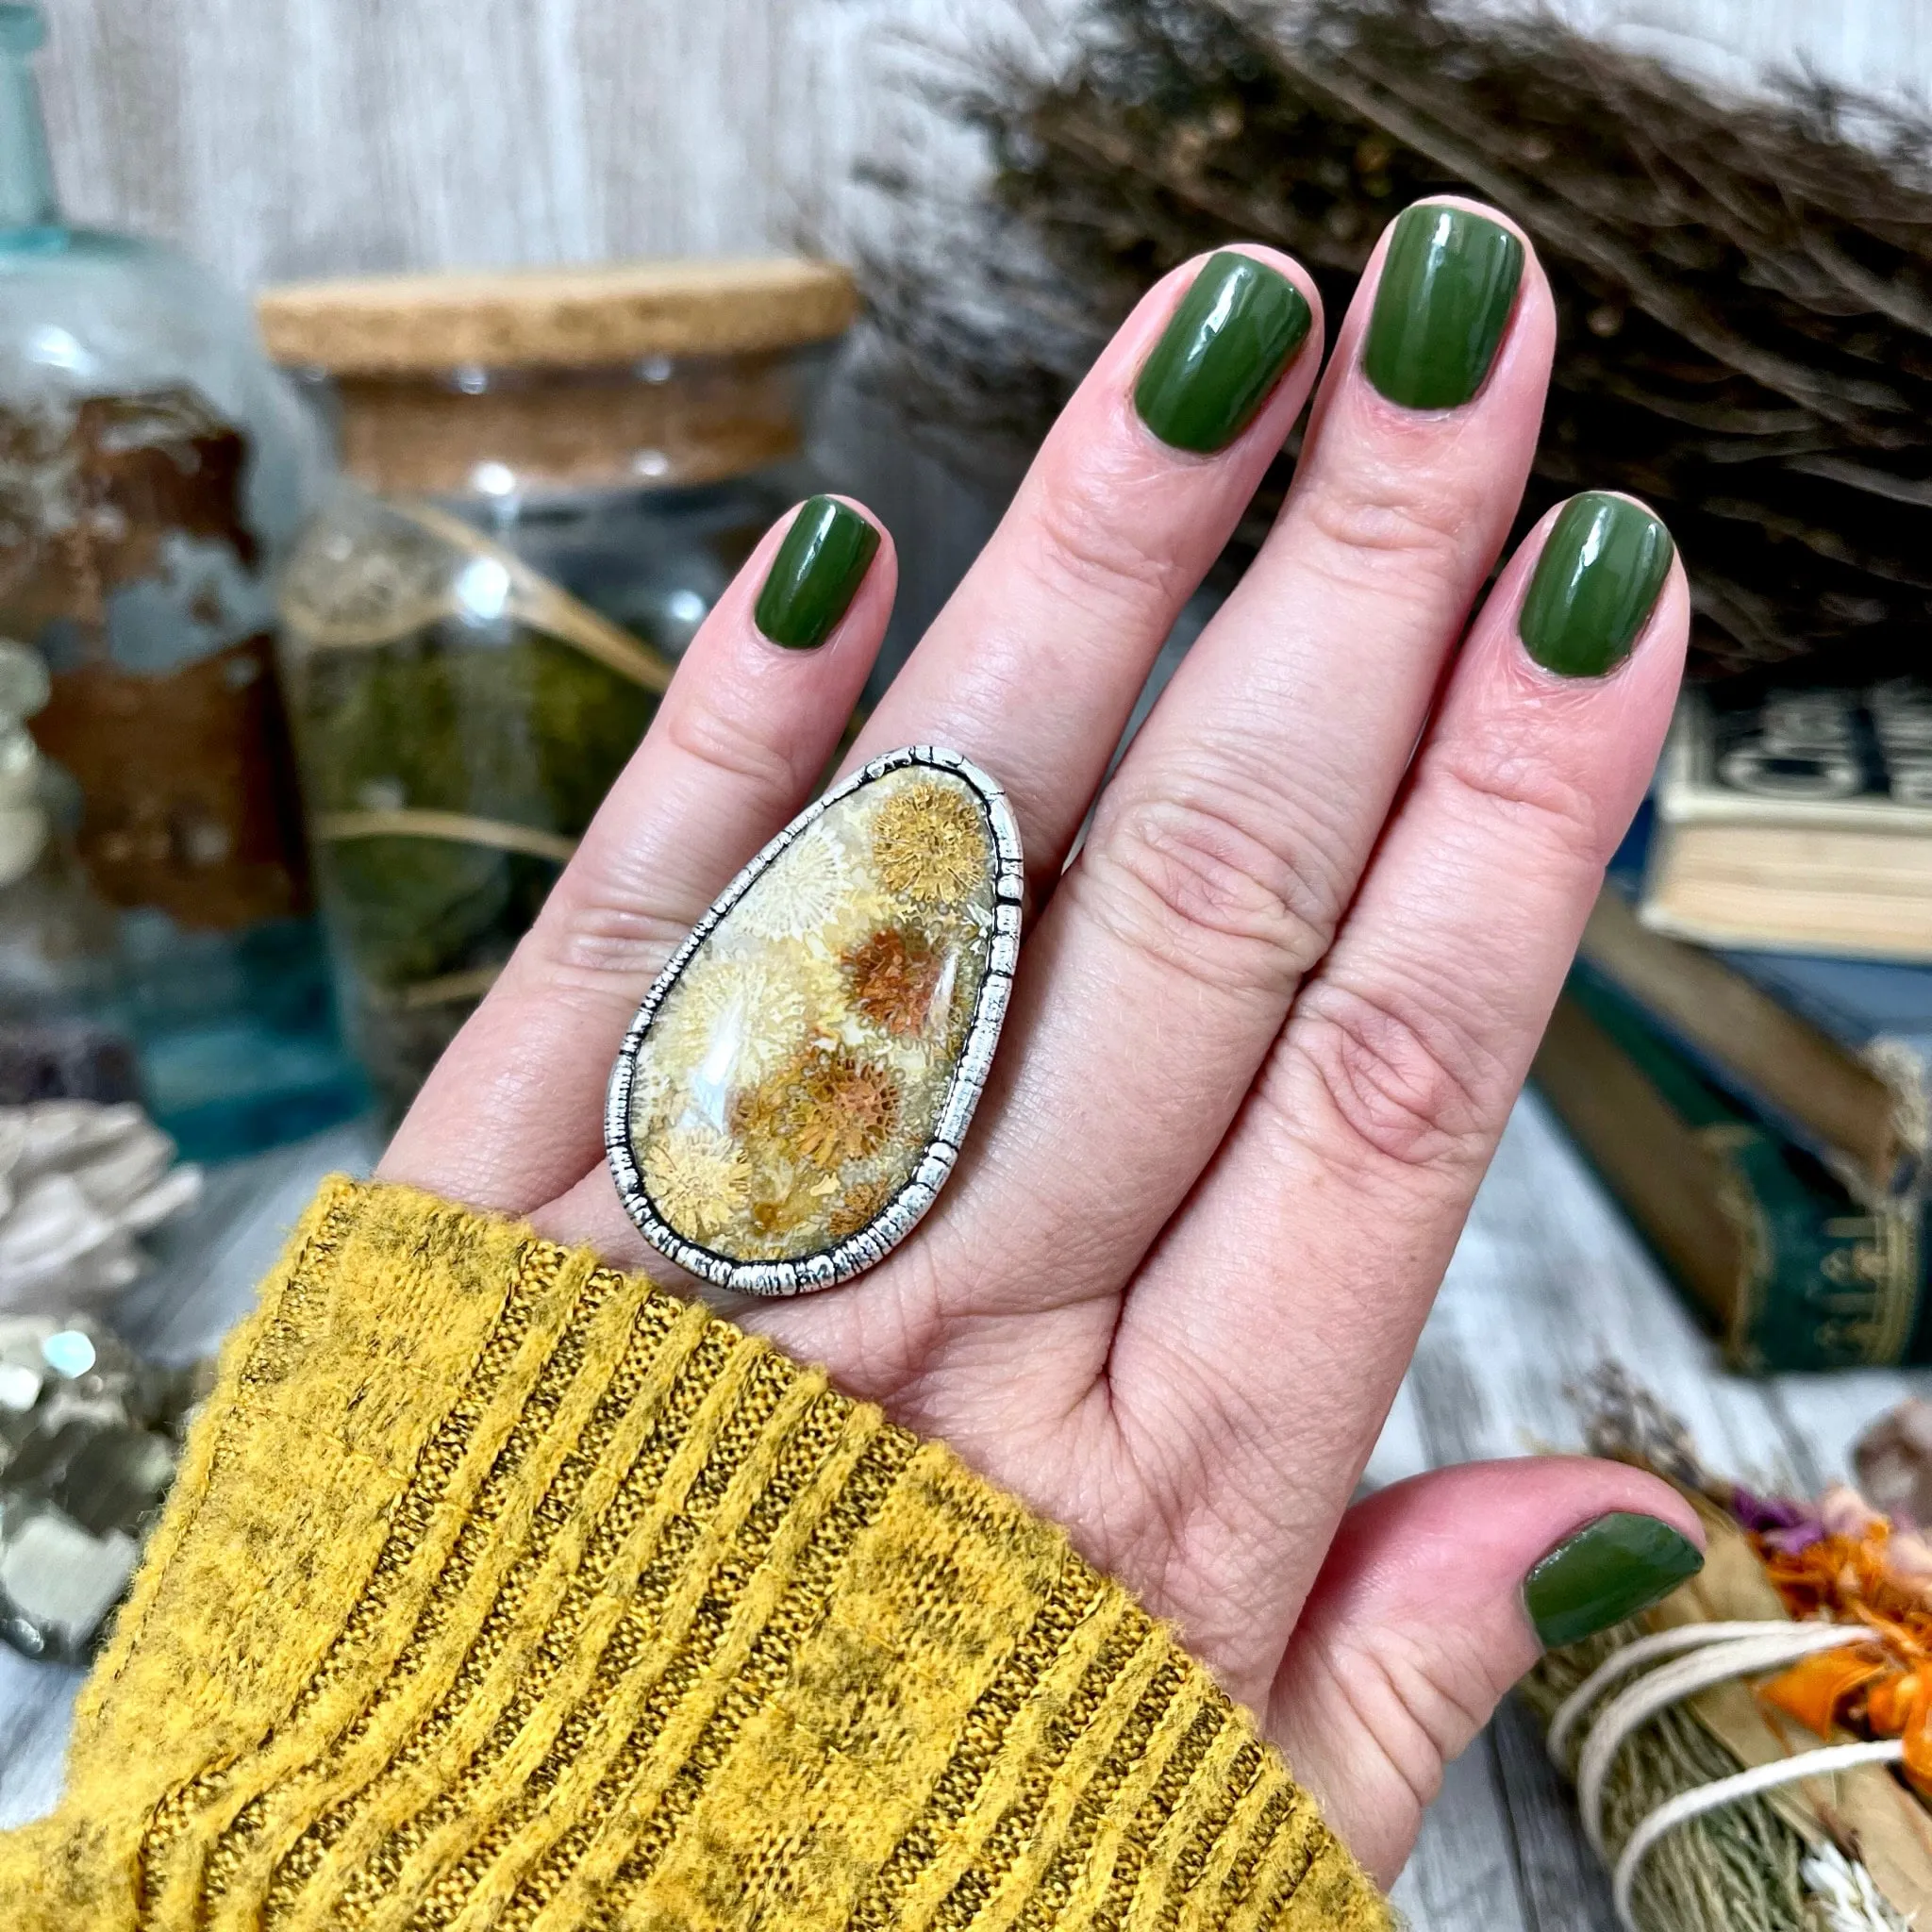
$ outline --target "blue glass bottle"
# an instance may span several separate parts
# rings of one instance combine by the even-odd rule
[[[139,239],[68,227],[58,211],[31,57],[45,37],[38,6],[0,4],[0,633],[36,648],[49,671],[53,695],[30,726],[42,756],[78,790],[77,853],[91,891],[112,908],[116,932],[111,993],[75,993],[131,1038],[148,1106],[191,1155],[208,1159],[251,1151],[329,1124],[363,1104],[361,1081],[339,1041],[319,926],[311,912],[297,800],[275,666],[273,572],[325,479],[318,443],[301,406],[263,358],[247,308],[175,251]]]

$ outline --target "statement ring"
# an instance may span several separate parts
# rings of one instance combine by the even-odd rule
[[[881,755],[822,796],[772,841],[713,903],[652,986],[627,1033],[608,1084],[605,1138],[610,1169],[625,1210],[653,1248],[690,1273],[736,1292],[782,1297],[831,1287],[877,1263],[916,1226],[951,1173],[990,1069],[1017,965],[1024,876],[1020,833],[1003,788],[958,752],[919,745]]]

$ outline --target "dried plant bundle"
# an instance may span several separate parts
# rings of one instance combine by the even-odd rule
[[[917,241],[875,253],[867,276],[887,381],[913,417],[993,471],[1034,446],[1105,337],[1152,278],[1198,251],[1244,237],[1288,248],[1311,267],[1338,318],[1386,221],[1416,196],[1462,191],[1502,206],[1533,235],[1555,289],[1560,329],[1555,381],[1524,518],[1585,485],[1637,491],[1668,517],[1693,576],[1698,671],[1730,675],[1809,657],[1834,678],[1918,661],[1932,629],[1932,124],[1794,78],[1764,102],[1731,102],[1543,19],[1468,21],[1419,0],[1091,0],[1050,73],[998,52],[947,94],[950,109],[988,132],[997,167],[991,198],[928,209]],[[1280,497],[1285,463],[1253,508],[1227,562],[1245,560]]]

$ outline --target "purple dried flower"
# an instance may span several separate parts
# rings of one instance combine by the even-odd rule
[[[1747,1531],[1762,1534],[1788,1531],[1802,1527],[1809,1530],[1807,1541],[1814,1541],[1821,1532],[1816,1506],[1783,1498],[1759,1496],[1739,1485],[1734,1485],[1730,1501],[1731,1513]]]
[[[1763,1541],[1768,1546],[1786,1556],[1796,1556],[1824,1539],[1824,1528],[1815,1519],[1786,1527],[1768,1530],[1760,1533]]]

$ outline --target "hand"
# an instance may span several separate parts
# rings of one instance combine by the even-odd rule
[[[1264,1724],[1372,1872],[1397,1871],[1442,1772],[1539,1652],[1523,1582],[1544,1553],[1608,1512],[1639,1512],[1698,1539],[1693,1515],[1662,1483],[1611,1464],[1544,1458],[1434,1474],[1348,1507],[1615,847],[1648,781],[1681,671],[1689,596],[1659,525],[1621,498],[1541,524],[1469,618],[1519,506],[1552,360],[1553,302],[1532,250],[1445,199],[1385,235],[1334,346],[1288,504],[1244,580],[1206,629],[1104,790],[1101,781],[1155,654],[1315,388],[1323,329],[1318,293],[1296,263],[1259,246],[1174,270],[1141,301],[1065,409],[998,531],[888,692],[846,763],[912,741],[956,747],[1003,781],[1021,819],[1036,906],[994,1073],[956,1176],[915,1235],[872,1274],[820,1295],[731,1312],[1024,1497],[1165,1617]],[[603,1090],[624,1029],[669,953],[739,868],[808,799],[885,631],[896,574],[888,541],[822,646],[780,649],[752,615],[783,532],[773,532],[707,621],[645,740],[512,961],[427,1083],[380,1171],[663,1274],[620,1209],[600,1146]],[[1598,1540],[1557,1580],[1588,1618],[1663,1584]]]

